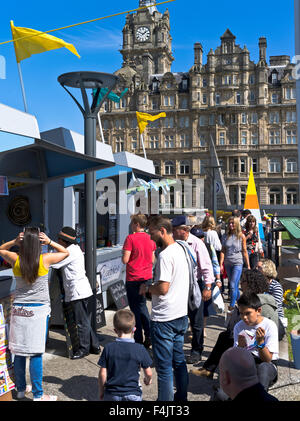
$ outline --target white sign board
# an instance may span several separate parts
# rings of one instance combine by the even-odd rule
[[[118,280],[120,279],[121,271],[122,273],[123,264],[121,258],[121,257],[115,259],[109,260],[99,264],[97,267],[97,274],[100,274],[100,276],[102,287],[107,284],[108,284],[113,281]]]

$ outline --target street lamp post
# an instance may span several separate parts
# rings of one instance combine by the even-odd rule
[[[83,72],[80,71],[63,74],[58,77],[58,81],[73,99],[82,113],[84,118],[84,151],[86,155],[96,157],[96,123],[98,114],[101,107],[107,96],[116,85],[119,80],[117,76],[108,73],[90,72],[89,71]],[[96,172],[90,172],[85,175],[85,265],[86,273],[95,297],[96,283],[96,242],[97,238],[96,227]],[[79,88],[82,95],[83,107],[66,87],[72,88]],[[91,105],[88,101],[87,89],[96,90]],[[93,305],[92,316],[92,326],[96,329],[95,310]],[[101,88],[108,88],[106,93],[99,102],[99,97]]]

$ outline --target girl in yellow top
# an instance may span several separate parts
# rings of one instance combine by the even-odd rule
[[[29,369],[32,385],[33,399],[42,401],[57,400],[56,396],[44,395],[42,385],[42,355],[45,351],[47,324],[50,313],[50,301],[48,285],[48,273],[50,265],[57,263],[66,258],[70,254],[63,246],[49,239],[45,233],[40,233],[38,228],[27,228],[24,233],[20,233],[17,238],[0,246],[0,254],[12,267],[16,282],[16,288],[10,323],[9,348],[15,356],[14,363],[15,380],[18,393],[16,397],[21,398],[25,397],[26,385],[25,375],[26,367],[26,357],[30,357],[30,365]],[[51,245],[58,253],[41,254],[41,244]],[[19,246],[19,254],[9,251],[11,247],[15,245]]]

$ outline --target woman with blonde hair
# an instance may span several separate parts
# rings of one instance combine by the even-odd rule
[[[220,265],[221,273],[224,271],[223,262],[227,273],[230,293],[230,302],[229,311],[233,310],[235,303],[239,297],[239,283],[243,267],[243,260],[245,260],[246,267],[250,269],[249,260],[246,245],[246,239],[242,232],[240,224],[239,218],[231,216],[228,220],[227,230],[222,241],[222,249],[220,255]]]
[[[32,389],[26,385],[26,357],[30,358],[29,372],[32,384],[33,401],[51,401],[58,400],[56,396],[43,394],[42,381],[43,375],[42,356],[45,351],[48,321],[50,314],[50,300],[48,282],[48,273],[50,265],[57,263],[66,258],[70,254],[63,246],[49,239],[45,233],[41,233],[38,228],[26,228],[24,232],[20,233],[17,238],[0,246],[0,254],[12,267],[16,282],[16,287],[10,322],[9,349],[14,355],[14,371],[17,390],[17,399],[25,398],[25,392]],[[41,245],[47,245],[52,247],[58,252],[41,254]],[[19,246],[19,254],[9,251],[14,246]]]
[[[203,220],[201,226],[205,236],[205,242],[208,244],[212,245],[216,251],[217,252],[221,251],[222,247],[218,234],[216,230],[216,225],[214,217],[210,215],[207,215]]]

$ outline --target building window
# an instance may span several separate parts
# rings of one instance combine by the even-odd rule
[[[271,100],[272,104],[278,104],[278,94],[272,94],[272,96]]]
[[[253,85],[255,82],[255,75],[253,74],[252,73],[249,77],[249,84]]]
[[[203,94],[202,99],[202,103],[205,104],[207,103],[207,95],[205,94]]]
[[[246,196],[246,194],[247,186],[241,186],[240,189],[240,203],[243,204],[244,204]]]
[[[173,136],[167,135],[165,135],[165,148],[174,148],[174,136],[172,135]]]
[[[224,171],[224,159],[219,159],[219,165],[221,168],[220,167],[221,171]]]
[[[271,187],[269,191],[269,200],[271,205],[281,204],[281,192],[280,188],[275,187]]]
[[[219,122],[219,125],[223,126],[225,123],[225,114],[221,114],[217,117],[220,117],[218,118]]]
[[[235,205],[239,204],[237,202],[238,197],[237,196],[237,186],[230,186],[229,188],[229,192],[231,204]]]
[[[185,175],[190,173],[190,165],[189,161],[180,161],[180,173],[181,175]]]
[[[201,134],[200,137],[200,143],[199,141],[200,147],[205,147],[206,145],[206,139],[204,134]]]
[[[151,103],[152,105],[152,110],[155,110],[159,108],[158,105],[158,100],[156,99],[152,99]]]
[[[164,165],[165,169],[165,175],[175,175],[175,166],[173,161],[166,161]]]
[[[120,137],[116,137],[116,145],[115,147],[116,153],[119,152],[121,152],[125,150],[124,147],[124,139]]]
[[[295,188],[288,188],[286,191],[286,203],[289,205],[294,205],[298,203],[298,198],[297,189]]]
[[[185,127],[189,127],[189,117],[187,116],[183,117],[180,117],[179,122],[179,127],[183,128]]]
[[[158,161],[154,161],[153,164],[154,164],[155,174],[160,174],[160,163]]]
[[[286,88],[286,92],[284,93],[286,93],[285,97],[287,100],[296,99],[296,89],[294,88]]]
[[[258,136],[257,132],[252,132],[251,135],[251,145],[258,145]]]
[[[287,111],[286,114],[286,122],[294,122],[298,121],[296,119],[296,112],[294,111]]]
[[[250,91],[250,96],[249,97],[250,101],[255,101],[255,93],[252,91]]]
[[[220,95],[221,94],[217,93],[215,95],[215,104],[218,105],[220,104]]]
[[[243,124],[247,124],[247,114],[246,113],[242,113],[241,116],[241,123]]]
[[[234,159],[233,160],[233,172],[236,173],[238,172],[238,159],[236,158]]]
[[[240,171],[241,173],[245,173],[246,171],[246,158],[241,158],[240,161]]]
[[[236,124],[237,121],[236,114],[231,114],[231,122],[232,124]]]
[[[276,71],[272,73],[272,84],[277,84],[278,80],[278,75]]]
[[[175,102],[174,100],[174,96],[173,95],[171,96],[164,96],[164,106],[174,106]]]
[[[289,144],[296,144],[297,142],[297,137],[296,130],[287,130],[286,133],[286,143]]]
[[[225,76],[224,77],[224,85],[231,85],[231,76],[227,76],[229,75]]]
[[[251,122],[252,124],[256,124],[258,122],[258,118],[257,113],[251,113]]]
[[[231,134],[229,137],[229,144],[232,145],[236,145],[238,144],[238,140],[236,134]]]
[[[200,175],[202,175],[206,173],[206,169],[207,161],[204,159],[200,159],[199,162],[199,169]]]
[[[238,91],[238,93],[236,93],[236,104],[241,104],[241,95]]]
[[[189,140],[189,136],[184,134],[181,134],[180,137],[180,147],[183,148],[189,148],[190,145]]]
[[[206,126],[207,124],[207,115],[200,115],[199,120],[199,125],[202,126]]]
[[[219,145],[225,145],[225,134],[227,133],[223,132],[220,132],[219,135]]]
[[[214,125],[215,123],[215,115],[214,114],[210,114],[209,117],[209,125]]]
[[[109,128],[109,121],[107,120],[103,120],[102,122],[103,128],[104,130],[108,130]]]
[[[124,129],[125,127],[125,121],[122,119],[119,119],[115,120],[115,128],[118,129]]]
[[[280,131],[278,130],[273,130],[269,131],[269,144],[272,145],[276,144],[280,144]]]
[[[269,172],[272,173],[280,173],[281,171],[281,163],[280,159],[277,158],[273,158],[269,160]]]
[[[188,102],[187,98],[182,98],[180,104],[180,108],[183,109],[187,109],[188,107]]]
[[[158,136],[150,136],[150,138],[149,145],[150,149],[158,149],[159,147],[159,141]]]
[[[131,119],[130,124],[132,129],[136,129],[137,127],[137,119],[135,118],[133,119]]]
[[[137,148],[137,139],[134,135],[131,140],[131,148],[132,150],[136,150]]]
[[[241,144],[243,145],[247,145],[247,133],[246,131],[242,131],[241,134]]]
[[[208,79],[204,78],[202,80],[202,87],[207,87],[207,80]]]
[[[279,112],[270,112],[269,119],[269,123],[279,123]]]
[[[258,171],[258,162],[257,158],[252,158],[252,167],[253,173],[257,173]]]
[[[173,128],[174,126],[174,118],[172,117],[167,117],[162,120],[163,122],[164,127],[167,128]]]
[[[104,111],[104,112],[108,112],[109,106],[108,105],[108,101],[104,101],[103,105]]]
[[[297,172],[297,160],[293,158],[288,158],[286,161],[286,172],[295,173]]]
[[[186,79],[182,79],[182,88],[183,90],[187,90],[188,86],[188,80]]]

